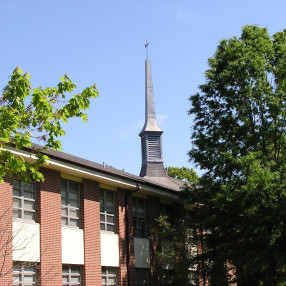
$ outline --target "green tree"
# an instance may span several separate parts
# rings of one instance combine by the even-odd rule
[[[198,183],[199,179],[199,177],[196,173],[192,168],[190,169],[186,167],[180,167],[182,168],[176,167],[166,167],[165,169],[168,176],[181,180],[183,180],[187,181],[191,183]]]
[[[81,93],[74,95],[70,95],[77,87],[66,74],[55,87],[48,87],[44,89],[39,87],[32,90],[29,73],[24,73],[18,66],[13,72],[7,85],[3,90],[2,96],[0,98],[0,180],[6,175],[12,177],[16,177],[25,180],[33,179],[38,181],[44,179],[41,173],[37,171],[37,167],[45,163],[48,157],[40,152],[47,149],[61,150],[61,144],[59,137],[65,135],[62,124],[67,123],[70,118],[77,117],[81,117],[85,122],[87,118],[83,111],[89,107],[90,100],[98,96],[97,86],[95,85],[84,89]],[[11,152],[11,147],[20,150],[27,147],[33,152],[36,158],[35,162],[28,162]],[[43,142],[43,147],[36,148],[32,146],[32,140],[39,140]]]
[[[213,57],[208,60],[209,68],[205,73],[206,82],[199,86],[200,92],[190,97],[191,105],[189,113],[195,115],[192,136],[192,148],[189,152],[190,159],[206,171],[200,181],[200,187],[184,191],[190,202],[197,204],[197,226],[201,231],[206,230],[204,239],[207,251],[203,253],[205,261],[209,261],[208,270],[212,285],[226,285],[227,268],[234,264],[238,285],[286,285],[286,138],[286,30],[270,36],[266,28],[250,25],[243,27],[241,36],[220,41]]]
[[[150,228],[150,241],[152,244],[152,249],[155,250],[153,255],[152,262],[154,270],[157,275],[157,281],[152,281],[156,284],[166,286],[168,285],[173,286],[181,285],[188,286],[196,285],[197,277],[196,265],[197,242],[196,237],[186,221],[181,219],[171,223],[167,216],[159,216],[159,218],[155,220],[153,227]]]

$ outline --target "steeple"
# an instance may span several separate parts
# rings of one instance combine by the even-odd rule
[[[145,123],[142,130],[139,135],[141,137],[142,165],[140,175],[142,177],[148,176],[149,177],[166,177],[166,173],[163,165],[162,146],[162,141],[161,137],[163,130],[159,126],[156,119],[153,90],[151,71],[151,67],[150,60],[147,58],[145,62]],[[147,42],[145,47],[148,47]]]

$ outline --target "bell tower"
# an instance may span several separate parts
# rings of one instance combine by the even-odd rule
[[[142,165],[140,175],[142,177],[166,177],[166,173],[163,165],[162,142],[162,136],[163,130],[159,126],[156,119],[153,90],[151,71],[151,66],[150,61],[148,58],[148,52],[147,54],[147,58],[145,62],[145,123],[142,130],[139,135],[141,137]],[[148,43],[146,43],[145,47],[148,48]]]

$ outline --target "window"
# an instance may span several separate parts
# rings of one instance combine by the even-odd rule
[[[16,218],[30,220],[35,220],[35,183],[33,182],[29,183],[23,182],[19,180],[13,180],[13,217]]]
[[[61,205],[62,219],[62,225],[72,226],[75,227],[79,227],[79,223],[80,201],[80,184],[76,182],[62,179],[61,184],[61,201],[62,207]]]
[[[135,197],[133,199],[133,222],[134,232],[134,236],[141,237],[146,237],[146,201],[147,200]]]
[[[115,199],[114,192],[112,191],[107,190],[103,189],[100,189],[100,229],[104,231],[116,232],[115,231],[115,219],[114,215],[115,211]]]
[[[36,271],[35,266],[28,266],[30,265],[25,266],[24,264],[18,264],[13,266],[13,286],[29,286],[36,285]]]
[[[75,266],[63,265],[62,270],[62,285],[65,286],[80,286],[81,284],[81,279],[80,275],[81,271],[80,270],[80,266]]]
[[[170,222],[171,222],[173,218],[172,209],[172,205],[162,204],[160,206],[160,216],[163,216],[168,218],[166,219]]]
[[[108,267],[102,267],[102,285],[107,286],[116,286],[116,268]]]
[[[149,269],[141,268],[136,268],[135,271],[135,286],[149,286]]]

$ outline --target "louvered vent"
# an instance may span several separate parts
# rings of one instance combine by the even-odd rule
[[[160,139],[160,135],[148,135],[148,155],[149,159],[161,159],[161,152]]]
[[[146,138],[145,136],[141,138],[141,143],[142,157],[142,161],[146,160],[147,158],[147,153],[146,142]]]

